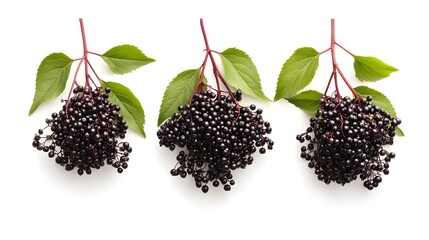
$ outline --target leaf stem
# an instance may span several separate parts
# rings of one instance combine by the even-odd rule
[[[323,55],[322,54],[331,50],[331,48],[329,48],[319,53],[319,55]]]
[[[336,42],[335,41],[335,45],[336,45],[352,56],[354,57],[354,54],[349,51],[342,46]]]
[[[102,57],[103,55],[90,51],[87,52],[90,54],[92,54],[97,56]]]

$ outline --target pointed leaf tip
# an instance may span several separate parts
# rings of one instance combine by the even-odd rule
[[[145,116],[144,111],[139,100],[137,98],[132,92],[129,88],[119,83],[113,82],[108,82],[102,81],[101,83],[103,87],[108,87],[112,90],[109,96],[109,101],[116,104],[120,107],[119,113],[122,114],[129,127],[141,135],[146,139],[145,130],[144,132]]]
[[[289,98],[293,96],[300,90],[307,86],[313,79],[315,74],[318,67],[318,64],[320,53],[313,48],[309,47],[304,47],[296,50],[292,55],[284,64],[278,78],[275,98],[274,100],[276,101],[283,98]]]
[[[395,67],[389,65],[378,59],[374,57],[366,56],[355,56],[354,66],[356,78],[361,81],[369,81],[374,82],[390,76],[391,73],[398,71]]]
[[[190,69],[192,70],[187,70],[180,73],[170,82],[165,91],[163,97],[159,112],[158,123],[159,127],[166,119],[170,118],[173,114],[177,112],[180,105],[185,105],[189,103],[190,99],[195,88],[199,81],[201,69]]]
[[[32,105],[29,111],[29,116],[43,103],[49,100],[53,99],[57,97],[64,91],[70,72],[73,60],[63,53],[52,53],[43,59],[38,68],[36,79],[36,87],[35,94],[33,100]]]
[[[225,75],[225,79],[229,84],[247,94],[265,101],[272,101],[267,97],[266,97],[262,89],[261,81],[257,69],[252,60],[245,52],[239,49],[235,48],[230,48],[220,53],[220,55]]]
[[[396,126],[395,133],[396,135],[400,137],[404,137],[405,135],[401,128],[397,127]]]
[[[156,61],[153,59],[148,57],[138,48],[135,46],[126,44],[118,46],[112,48],[102,55],[101,56],[106,63],[109,67],[112,72],[118,74],[124,74],[129,73],[143,66]]]

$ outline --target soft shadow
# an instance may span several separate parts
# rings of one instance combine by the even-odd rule
[[[82,193],[87,194],[96,194],[105,191],[110,188],[118,181],[118,174],[114,168],[109,166],[104,166],[98,170],[94,169],[90,175],[85,174],[80,177],[77,173],[77,169],[71,171],[67,171],[61,166],[56,163],[54,159],[48,158],[46,154],[40,152],[39,157],[34,161],[38,161],[39,170],[43,176],[46,176],[55,187],[63,189],[65,188],[72,192],[78,194]]]

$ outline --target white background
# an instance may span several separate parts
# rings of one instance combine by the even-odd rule
[[[427,101],[428,37],[427,32],[429,19],[426,8],[417,1],[337,1],[195,1],[122,1],[112,3],[81,1],[4,1],[0,2],[1,130],[2,135],[0,164],[0,239],[259,239],[389,239],[428,239],[428,187],[427,120]],[[158,111],[164,89],[170,80],[183,70],[199,67],[204,57],[204,47],[199,25],[199,17],[204,18],[212,49],[222,51],[230,47],[238,47],[249,54],[258,68],[265,93],[273,99],[278,74],[284,62],[298,47],[311,46],[321,51],[328,47],[330,39],[330,18],[337,18],[337,41],[355,54],[376,56],[401,70],[385,80],[367,85],[383,92],[391,99],[403,121],[406,138],[397,138],[394,146],[388,148],[398,154],[391,165],[391,174],[385,177],[379,188],[370,192],[358,181],[343,187],[339,185],[326,185],[320,182],[299,156],[300,145],[295,139],[296,134],[304,131],[308,123],[308,116],[287,102],[264,103],[256,99],[244,98],[242,105],[255,103],[264,109],[264,118],[272,123],[275,148],[264,155],[257,155],[253,165],[234,173],[236,183],[231,192],[213,188],[205,195],[195,187],[192,179],[172,178],[169,173],[175,162],[174,153],[159,147],[156,135]],[[114,46],[126,43],[135,45],[157,61],[127,75],[117,76],[109,73],[104,63],[95,57],[90,58],[103,79],[118,81],[130,87],[141,101],[146,113],[146,140],[131,132],[127,137],[134,150],[127,170],[119,176],[113,168],[105,168],[88,176],[79,176],[74,172],[67,172],[44,154],[31,147],[32,138],[37,129],[43,126],[45,118],[62,106],[59,99],[44,104],[29,118],[28,112],[33,96],[37,67],[44,57],[53,52],[63,52],[74,59],[83,55],[78,17],[84,18],[89,50],[102,53]],[[329,55],[322,55],[320,66],[311,88],[323,91],[331,69]],[[339,51],[338,62],[353,85],[360,84],[354,77],[351,57]]]

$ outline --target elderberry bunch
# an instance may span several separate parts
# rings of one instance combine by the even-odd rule
[[[50,158],[55,158],[55,162],[64,167],[67,171],[71,171],[76,168],[79,175],[85,174],[91,174],[93,168],[98,169],[106,164],[110,165],[117,169],[118,174],[128,167],[129,153],[133,152],[128,142],[119,142],[117,138],[124,139],[128,128],[128,127],[122,115],[118,113],[120,109],[119,106],[108,101],[109,94],[112,90],[108,88],[97,88],[93,90],[87,87],[78,86],[73,91],[74,95],[63,106],[61,111],[52,113],[51,118],[46,119],[47,126],[43,129],[39,129],[33,140],[33,147],[40,151],[47,152]],[[49,129],[49,133],[43,133]]]
[[[314,169],[315,173],[320,181],[324,181],[327,184],[334,182],[343,185],[357,179],[358,176],[364,182],[363,185],[370,190],[378,186],[382,180],[382,174],[386,175],[389,174],[389,162],[395,157],[395,153],[386,151],[382,145],[392,145],[395,134],[395,129],[401,122],[401,120],[392,116],[384,110],[377,106],[371,103],[372,97],[353,99],[348,97],[336,98],[324,96],[320,99],[319,104],[320,107],[315,116],[310,119],[310,125],[305,133],[297,135],[296,139],[302,143],[309,142],[301,147],[301,157],[309,161],[308,166]]]
[[[171,175],[185,177],[189,175],[194,178],[196,186],[207,194],[210,181],[215,188],[222,184],[225,191],[229,191],[235,182],[231,171],[253,164],[254,159],[252,155],[259,147],[259,153],[264,154],[267,149],[273,149],[274,142],[265,135],[273,132],[269,122],[263,120],[262,115],[263,109],[256,109],[254,103],[248,107],[241,107],[234,100],[239,101],[243,95],[239,89],[233,96],[219,95],[209,90],[193,95],[191,104],[184,106],[179,106],[177,112],[161,126],[157,133],[159,144],[173,151],[176,147],[185,148],[177,156],[177,165],[170,171]]]

